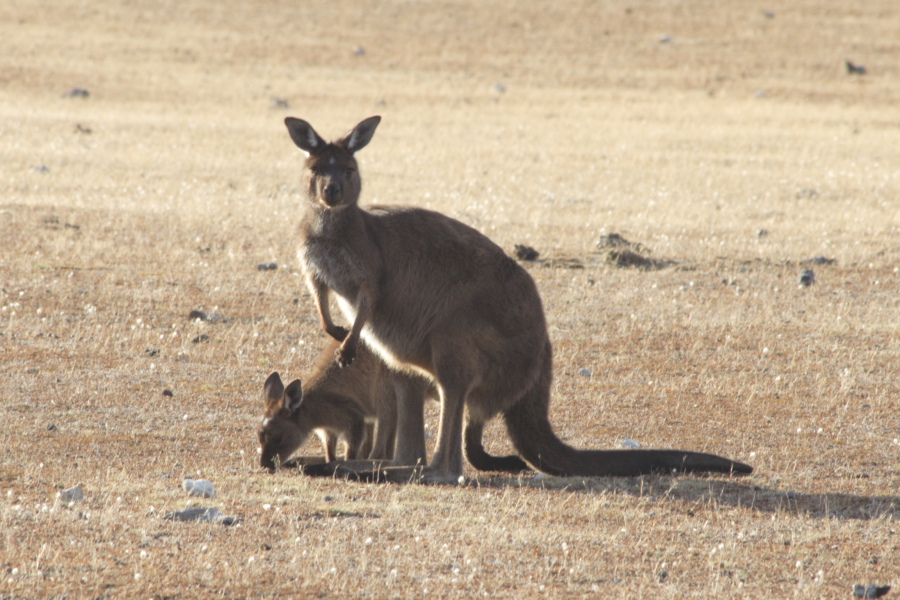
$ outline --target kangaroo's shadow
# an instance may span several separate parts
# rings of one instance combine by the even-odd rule
[[[586,494],[609,493],[621,493],[653,501],[678,501],[688,505],[689,514],[696,508],[713,505],[747,509],[763,513],[787,513],[822,519],[900,520],[900,496],[871,496],[842,493],[828,494],[808,494],[752,484],[750,480],[738,478],[730,479],[712,476],[692,475],[652,475],[637,477],[613,478],[555,477],[529,474],[520,476],[480,474],[470,481],[471,485],[496,488],[523,487],[561,490]]]

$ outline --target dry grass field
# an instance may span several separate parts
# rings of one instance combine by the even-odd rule
[[[900,13],[895,0],[730,2],[661,0],[287,2],[11,0],[0,4],[0,540],[0,598],[342,598],[347,597],[850,598],[854,584],[900,585],[900,271]],[[306,377],[325,339],[297,268],[295,234],[303,203],[299,183],[302,159],[281,122],[287,114],[309,120],[325,137],[336,137],[372,113],[384,118],[372,144],[360,153],[364,203],[412,204],[439,210],[481,230],[505,248],[527,243],[542,254],[527,266],[542,293],[556,355],[552,421],[561,438],[580,448],[613,448],[629,437],[649,448],[675,447],[712,452],[754,464],[753,476],[590,479],[467,474],[464,487],[367,485],[259,470],[256,436],[265,376]],[[631,242],[652,268],[619,267],[598,240],[615,232]],[[234,525],[163,520],[164,513],[208,505],[240,520]],[[213,500],[190,499],[180,487],[184,478],[207,478],[218,488]],[[485,440],[492,453],[510,450],[502,425],[494,423]],[[67,505],[56,494],[81,484],[85,501]],[[191,322],[194,308],[223,316],[217,322]],[[797,284],[804,268],[815,271],[814,285]],[[850,75],[846,59],[867,69]]]

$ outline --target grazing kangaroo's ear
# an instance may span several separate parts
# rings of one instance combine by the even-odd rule
[[[267,379],[264,385],[264,398],[267,405],[279,401],[283,398],[285,390],[281,379],[279,373],[273,372]]]
[[[303,396],[301,381],[298,379],[290,383],[285,390],[284,395],[284,408],[293,413],[298,409],[302,402]]]
[[[371,140],[377,127],[381,120],[381,116],[374,116],[366,119],[361,122],[350,132],[336,143],[345,147],[351,154],[356,152],[366,146]]]
[[[291,117],[286,117],[285,123],[292,139],[297,146],[308,153],[313,154],[322,149],[327,144],[317,133],[310,124],[303,120]]]

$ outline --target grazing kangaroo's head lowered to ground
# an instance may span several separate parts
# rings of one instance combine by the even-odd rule
[[[580,476],[636,475],[658,471],[707,471],[748,474],[752,467],[714,455],[678,450],[577,450],[563,443],[553,432],[548,416],[552,378],[552,350],[541,300],[534,282],[526,270],[483,234],[460,222],[436,212],[408,207],[374,207],[364,211],[358,205],[360,182],[354,154],[370,142],[380,119],[372,116],[335,142],[327,143],[304,120],[289,118],[285,121],[293,141],[309,154],[306,164],[308,201],[300,229],[300,260],[325,332],[341,342],[336,362],[343,368],[353,363],[361,337],[393,367],[426,374],[438,385],[441,399],[440,429],[435,454],[420,476],[430,482],[456,482],[462,472],[463,444],[480,446],[484,423],[502,413],[511,439],[519,455],[533,468],[550,474]],[[329,294],[333,294],[351,325],[350,331],[333,323],[329,307]],[[390,480],[407,481],[418,474],[414,469],[397,469],[387,475]],[[401,417],[397,436],[415,435]],[[468,458],[487,461],[487,454],[466,451]]]

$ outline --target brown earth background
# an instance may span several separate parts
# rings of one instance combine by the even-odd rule
[[[898,584],[900,297],[900,9],[895,2],[507,1],[254,2],[9,0],[0,5],[0,576],[0,598],[115,598],[416,597],[849,598],[854,584]],[[324,341],[295,261],[301,158],[281,123],[287,114],[304,118],[326,137],[336,137],[372,113],[384,116],[373,143],[360,154],[364,203],[412,204],[441,211],[479,229],[506,249],[525,243],[541,253],[528,267],[542,293],[556,356],[551,419],[560,437],[576,447],[612,448],[628,437],[649,448],[676,447],[724,454],[757,467],[751,478],[655,477],[612,479],[492,476],[468,470],[469,484],[458,488],[354,484],[258,470],[255,437],[265,376],[306,377]],[[163,514],[189,506],[212,506],[241,520],[236,526],[166,521]],[[616,232],[650,268],[618,266],[598,240]],[[219,494],[213,501],[188,498],[179,486],[186,477],[211,479]],[[502,425],[493,424],[485,441],[495,454],[510,450]],[[80,483],[86,499],[69,507],[56,494]],[[223,316],[220,322],[191,322],[194,308]],[[797,284],[804,268],[815,271],[813,286]],[[848,59],[867,73],[848,73]]]

